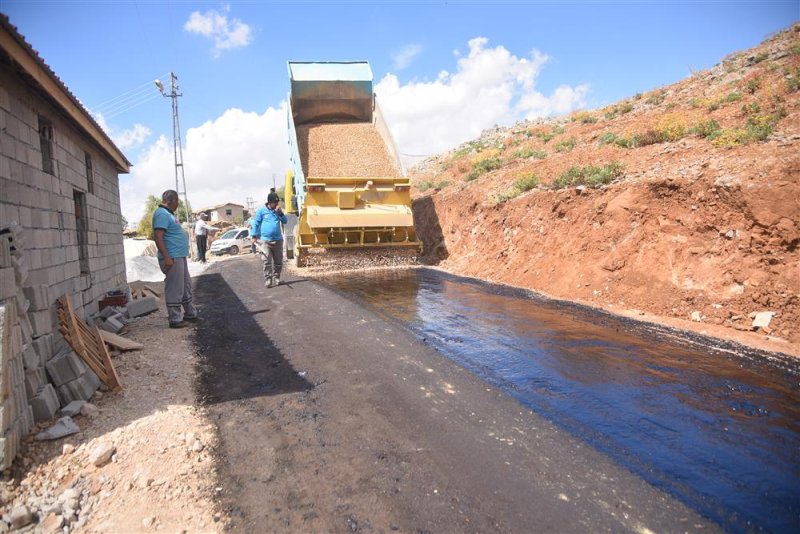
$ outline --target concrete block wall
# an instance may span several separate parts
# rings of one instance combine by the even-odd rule
[[[107,290],[126,285],[118,175],[114,162],[48,102],[29,89],[9,68],[2,66],[0,70],[0,125],[7,125],[0,133],[0,182],[3,193],[0,197],[0,224],[16,222],[28,231],[26,262],[29,285],[47,285],[53,302],[59,295],[81,293],[75,309],[81,315],[97,312],[97,302]],[[81,273],[73,194],[76,189],[85,194],[87,217],[87,233],[88,271]],[[38,131],[40,114],[53,125],[53,146],[54,174],[44,172]],[[85,153],[92,158],[92,182],[91,193],[86,167]]]
[[[55,301],[60,295],[68,295],[78,316],[86,317],[98,311],[98,302],[108,290],[126,286],[121,211],[117,170],[113,160],[37,91],[32,90],[7,64],[0,64],[0,222],[0,405],[0,468],[8,467],[17,453],[22,438],[32,430],[34,424],[52,415],[58,407],[57,402],[93,394],[99,384],[96,375],[87,369],[62,385],[52,386],[45,371],[48,361],[68,346],[58,330]],[[39,116],[45,117],[53,127],[53,174],[44,171],[39,135]],[[84,194],[86,209],[86,262],[80,261],[74,198],[75,190]],[[92,158],[92,183],[87,179],[86,153]]]

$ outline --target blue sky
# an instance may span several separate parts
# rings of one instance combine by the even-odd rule
[[[492,125],[598,107],[685,78],[690,72],[709,68],[730,53],[757,45],[767,36],[800,20],[800,1],[723,1],[617,2],[453,1],[371,2],[351,1],[214,2],[126,0],[121,2],[0,0],[0,8],[81,101],[94,113],[134,164],[131,174],[120,178],[124,214],[132,221],[140,216],[145,196],[173,186],[171,107],[152,82],[158,76],[167,84],[169,71],[177,73],[182,94],[179,104],[188,194],[194,207],[230,201],[244,204],[248,195],[261,202],[275,174],[280,182],[287,164],[284,102],[287,90],[286,60],[370,60],[375,77],[376,91],[402,154],[434,154],[473,138]]]

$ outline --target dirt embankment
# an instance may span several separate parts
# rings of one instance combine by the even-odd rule
[[[682,82],[597,110],[578,112],[573,116],[489,131],[479,139],[422,164],[411,176],[417,192],[414,207],[419,234],[425,244],[426,260],[456,273],[529,288],[560,298],[579,301],[614,311],[638,315],[771,349],[800,354],[800,44],[800,25],[796,25],[752,50],[731,56],[710,71],[697,73]],[[753,332],[751,313],[765,311],[775,312],[768,328]]]

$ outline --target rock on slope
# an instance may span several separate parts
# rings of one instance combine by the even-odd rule
[[[411,173],[415,193],[414,212],[428,261],[457,273],[524,287],[616,311],[635,309],[663,317],[670,317],[750,331],[754,311],[777,312],[768,328],[758,332],[791,341],[790,353],[800,340],[800,49],[800,25],[795,25],[747,52],[731,55],[709,71],[699,72],[678,83],[596,110],[484,132],[481,138],[423,163]]]

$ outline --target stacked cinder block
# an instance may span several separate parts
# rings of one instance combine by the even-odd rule
[[[85,400],[91,397],[100,385],[98,377],[68,347],[67,343],[56,329],[55,298],[51,297],[48,286],[43,284],[29,285],[25,249],[25,231],[16,222],[0,226],[0,276],[4,282],[0,291],[2,347],[0,351],[0,397],[1,405],[0,420],[2,435],[0,443],[0,467],[7,468],[15,457],[21,439],[30,432],[34,424],[52,419],[61,406],[76,400]]]
[[[22,228],[15,224],[0,229],[0,303],[0,466],[5,469],[10,465],[17,453],[21,439],[31,431],[34,423],[33,410],[28,402],[28,377],[26,373],[26,360],[35,365],[39,363],[32,345],[32,326],[27,315],[28,303],[20,289],[28,276],[22,252],[24,237]]]

